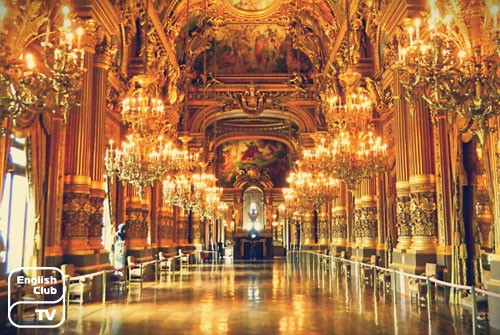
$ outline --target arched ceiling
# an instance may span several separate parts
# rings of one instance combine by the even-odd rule
[[[330,51],[339,27],[336,4],[332,1],[248,0],[181,0],[168,3],[158,1],[154,4],[167,37],[172,41],[181,75],[179,87],[185,103],[180,129],[201,134],[200,126],[213,127],[217,120],[239,122],[243,132],[260,122],[260,129],[268,128],[269,134],[276,130],[268,122],[270,117],[284,124],[293,124],[299,133],[312,133],[322,126],[317,115],[318,88],[325,66],[329,63]]]

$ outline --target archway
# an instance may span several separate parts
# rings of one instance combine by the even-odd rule
[[[266,228],[265,207],[264,199],[264,195],[263,190],[256,186],[250,186],[244,191],[243,198],[243,229],[248,231],[253,230],[259,231]]]

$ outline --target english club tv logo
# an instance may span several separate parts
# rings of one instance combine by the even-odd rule
[[[63,324],[66,318],[65,303],[66,295],[65,278],[63,273],[60,269],[53,267],[20,267],[15,269],[9,274],[8,281],[8,316],[9,320],[15,327],[22,328],[56,328]],[[34,317],[26,315],[29,311],[31,314],[34,310]],[[26,274],[37,274],[30,277]]]

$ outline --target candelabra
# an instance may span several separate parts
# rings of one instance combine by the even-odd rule
[[[126,136],[126,141],[122,142],[122,149],[114,148],[111,140],[110,145],[106,152],[105,161],[105,167],[108,175],[112,180],[116,177],[122,181],[127,182],[138,188],[138,194],[142,197],[145,193],[145,188],[153,185],[155,180],[161,180],[165,174],[176,167],[172,162],[170,154],[172,150],[173,143],[169,140],[164,144],[161,136],[156,139],[142,137],[137,133],[133,133]]]
[[[77,105],[75,92],[80,88],[82,79],[84,51],[81,45],[81,40],[84,33],[84,28],[73,28],[74,23],[70,16],[70,9],[66,6],[61,7],[63,18],[61,27],[53,30],[49,19],[50,11],[38,2],[28,1],[21,6],[12,4],[9,8],[4,2],[0,0],[0,43],[2,47],[0,51],[0,105],[2,109],[0,113],[0,132],[5,135],[11,125],[4,122],[8,118],[14,125],[26,116],[47,112],[66,120],[67,112],[71,107]],[[31,53],[26,52],[33,42],[40,39],[43,53],[43,60],[44,68],[37,69],[38,62]],[[40,31],[45,24],[45,31]]]
[[[168,204],[178,206],[187,212],[191,210],[198,215],[203,219],[215,220],[216,216],[217,205],[220,200],[220,196],[222,192],[222,188],[216,187],[216,178],[214,174],[204,172],[207,163],[201,163],[202,169],[202,173],[195,173],[190,175],[185,172],[172,176],[168,175],[163,182],[163,195],[164,201]]]
[[[399,49],[399,59],[395,66],[400,74],[401,81],[407,92],[406,96],[412,105],[418,97],[422,97],[428,105],[434,119],[441,114],[445,114],[451,122],[458,116],[470,121],[468,130],[477,135],[482,144],[489,130],[488,122],[490,118],[499,114],[500,106],[498,102],[500,98],[499,33],[497,26],[498,5],[492,6],[489,11],[485,3],[480,1],[473,1],[468,7],[463,7],[455,1],[451,1],[439,7],[435,0],[429,1],[430,13],[424,26],[425,19],[417,18],[407,27],[407,35],[402,37]]]
[[[381,137],[376,137],[371,129],[370,121],[372,112],[372,103],[362,88],[352,89],[355,82],[359,81],[360,75],[348,69],[342,76],[342,80],[347,88],[346,98],[343,102],[341,97],[331,95],[327,100],[325,112],[329,127],[328,132],[323,134],[318,134],[314,137],[315,147],[303,150],[301,164],[304,170],[314,174],[321,173],[345,182],[349,190],[354,190],[362,179],[372,177],[377,171],[381,171],[387,168],[387,145],[383,143]]]
[[[371,131],[357,130],[342,130],[334,137],[329,145],[333,158],[329,167],[332,174],[346,183],[348,190],[354,190],[359,183],[365,178],[371,178],[377,171],[382,171],[387,168],[387,145],[383,144],[380,137],[375,137]]]
[[[164,104],[162,100],[151,96],[144,88],[140,87],[133,92],[131,96],[123,100],[121,113],[122,117],[122,121],[128,128],[145,136],[152,136],[165,135],[172,138],[176,136],[176,131],[168,121],[168,119],[165,113]]]
[[[339,180],[332,178],[321,172],[317,173],[306,172],[301,170],[300,163],[296,172],[292,172],[287,179],[291,189],[285,189],[285,199],[296,200],[301,209],[311,208],[316,209],[322,204],[326,202],[329,202],[339,196]],[[293,207],[292,203],[289,204]]]

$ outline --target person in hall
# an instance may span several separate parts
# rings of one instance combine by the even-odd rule
[[[217,246],[218,258],[221,259],[225,256],[224,255],[223,242],[221,241],[220,240],[217,244]]]
[[[115,241],[113,246],[114,256],[114,267],[117,273],[121,273],[121,271],[125,265],[125,256],[126,252],[125,248],[126,230],[126,223],[121,223],[118,227],[117,231],[115,234]]]
[[[250,247],[250,259],[251,261],[255,261],[256,259],[256,243],[253,241],[252,240]]]

